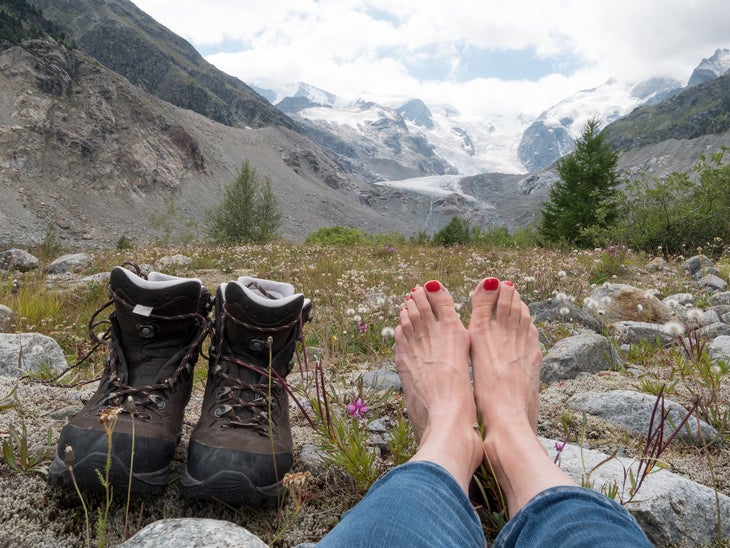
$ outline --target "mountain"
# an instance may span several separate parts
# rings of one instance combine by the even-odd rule
[[[353,101],[347,101],[315,87],[299,83],[277,91],[257,88],[263,96],[273,97],[274,104],[304,126],[307,133],[321,145],[335,154],[340,162],[364,180],[373,182],[434,175],[453,174],[472,175],[487,171],[510,173],[525,172],[515,152],[521,133],[513,128],[514,122],[501,130],[488,121],[464,119],[455,109],[447,105],[427,105],[420,99],[414,98],[394,107],[387,106],[370,97],[360,97]]]
[[[714,134],[718,135],[730,130],[730,72],[723,75],[688,88],[682,92],[658,104],[640,107],[621,119],[605,128],[604,132],[609,142],[619,151],[633,150],[672,139],[694,139],[704,135]]]
[[[539,118],[524,131],[518,150],[519,157],[526,169],[531,172],[548,166],[573,150],[576,140],[580,136],[589,118],[597,117],[605,126],[627,114],[639,105],[656,103],[681,90],[681,83],[675,80],[655,78],[635,84],[627,84],[611,79],[602,85],[592,89],[581,91],[555,105],[541,114]]]
[[[730,69],[730,50],[726,49],[717,49],[713,55],[709,58],[703,59],[697,67],[693,71],[688,82],[687,87],[692,87],[717,78],[727,73]]]
[[[194,111],[222,124],[237,127],[253,127],[280,126],[297,130],[296,124],[240,80],[224,73],[210,64],[187,42],[154,20],[128,0],[30,0],[32,4],[41,9],[44,17],[60,28],[68,38],[74,41],[79,49],[148,92],[174,105]]]
[[[408,197],[385,188],[374,189],[349,175],[307,136],[284,125],[257,128],[229,126],[157,98],[80,50],[58,41],[40,26],[30,26],[30,15],[11,11],[29,37],[0,40],[0,192],[3,202],[0,212],[0,244],[31,245],[41,242],[50,225],[66,246],[110,246],[123,235],[141,243],[170,235],[179,240],[203,235],[206,210],[221,202],[223,185],[231,181],[244,161],[248,161],[261,177],[268,178],[284,212],[282,236],[297,242],[319,227],[343,224],[371,231],[398,230],[408,235],[421,227],[420,217],[391,215]],[[153,228],[151,218],[163,219],[163,227]],[[429,205],[417,205],[417,216]],[[15,0],[13,5],[28,5],[21,0]],[[111,10],[115,0],[106,0]]]

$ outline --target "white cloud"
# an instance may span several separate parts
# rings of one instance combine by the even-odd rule
[[[656,75],[686,80],[701,58],[710,56],[717,47],[730,47],[730,13],[724,0],[524,0],[517,2],[486,0],[460,0],[448,3],[438,0],[272,0],[265,2],[234,0],[133,0],[140,8],[200,49],[213,52],[225,45],[225,52],[211,53],[206,58],[223,70],[248,82],[270,87],[301,80],[351,100],[363,93],[395,98],[419,97],[432,103],[448,103],[473,116],[506,116],[515,113],[536,115],[559,100],[579,90],[599,85],[611,76],[630,82]],[[507,81],[486,77],[460,82],[455,79],[463,67],[462,53],[466,47],[497,51],[532,50],[541,58],[570,58],[581,62],[571,73],[543,75],[539,79]],[[444,67],[443,80],[428,80],[411,75],[408,69],[416,60]],[[240,43],[240,51],[230,52],[233,43]]]

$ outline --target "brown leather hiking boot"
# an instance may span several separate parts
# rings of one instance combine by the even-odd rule
[[[284,379],[291,370],[293,354],[303,321],[308,319],[310,303],[289,284],[244,277],[218,287],[215,304],[215,321],[210,352],[209,372],[200,419],[191,435],[186,468],[179,486],[184,494],[198,498],[216,498],[232,504],[254,505],[275,503],[280,496],[281,480],[293,464],[291,431],[289,421],[287,386]]]
[[[95,339],[94,328],[103,322],[94,323],[96,316],[113,303],[114,311],[109,315],[108,353],[102,378],[96,392],[77,415],[63,428],[48,477],[52,484],[72,486],[72,478],[65,460],[67,445],[73,449],[73,475],[80,487],[92,490],[104,490],[96,471],[104,475],[108,448],[106,426],[100,419],[111,418],[108,428],[112,425],[110,483],[126,490],[131,470],[133,494],[160,493],[168,483],[170,463],[180,436],[185,407],[190,397],[193,379],[193,368],[197,360],[201,344],[209,330],[208,314],[211,306],[210,294],[198,279],[180,278],[152,272],[146,280],[121,267],[115,267],[111,272],[109,286],[110,301],[96,312],[89,323],[90,333]]]

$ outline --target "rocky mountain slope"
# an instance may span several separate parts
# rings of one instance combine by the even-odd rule
[[[362,185],[329,160],[310,139],[285,127],[237,128],[226,126],[153,97],[79,51],[67,49],[48,37],[25,42],[23,47],[3,45],[0,54],[0,187],[3,200],[0,210],[0,243],[37,244],[50,224],[68,244],[113,245],[122,235],[142,241],[157,237],[150,227],[150,217],[171,212],[170,203],[176,213],[166,217],[164,231],[174,235],[201,234],[205,210],[221,201],[223,185],[231,180],[244,160],[249,160],[261,177],[268,177],[284,211],[283,236],[296,240],[322,225],[351,224],[373,231],[398,229],[409,233],[416,226],[408,218],[383,215],[361,203]]]
[[[31,0],[32,4],[42,9],[44,17],[60,27],[69,39],[73,39],[79,49],[148,92],[179,107],[191,110],[226,125],[241,127],[281,126],[296,130],[298,126],[240,80],[224,73],[210,64],[187,42],[150,17],[128,0],[113,0],[102,2],[91,0]]]

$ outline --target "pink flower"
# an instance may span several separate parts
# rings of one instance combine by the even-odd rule
[[[560,452],[564,449],[565,443],[556,441],[555,443],[555,447],[556,451]]]
[[[367,405],[358,397],[357,399],[352,401],[347,407],[348,414],[355,418],[363,418],[364,414],[368,411]]]
[[[357,324],[361,334],[365,333],[367,331],[368,327],[369,326],[361,321],[358,321],[358,324]]]

